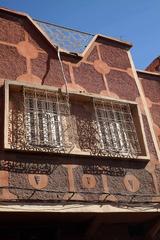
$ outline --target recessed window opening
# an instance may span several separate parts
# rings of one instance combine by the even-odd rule
[[[135,156],[140,154],[141,150],[136,131],[130,107],[130,104],[125,103],[121,103],[114,101],[110,101],[94,99],[94,105],[97,122],[98,127],[99,131],[101,147],[104,150],[114,154],[131,155]]]

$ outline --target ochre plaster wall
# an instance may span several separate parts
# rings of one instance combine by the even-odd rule
[[[140,108],[144,120],[144,124],[151,160],[148,164],[140,161],[112,160],[93,157],[68,157],[43,154],[39,155],[16,153],[8,153],[1,151],[0,160],[0,184],[1,188],[0,199],[5,200],[13,200],[17,199],[24,200],[77,200],[88,201],[92,200],[129,201],[133,193],[139,194],[144,196],[136,197],[136,201],[154,200],[152,196],[160,192],[160,187],[157,181],[159,177],[158,159],[142,101],[141,94],[138,90],[129,58],[127,50],[113,43],[98,39],[92,45],[82,60],[78,60],[74,57],[62,56],[64,69],[67,80],[68,89],[98,94],[118,99],[129,100],[137,102]],[[42,85],[47,85],[64,88],[64,82],[59,60],[58,60],[56,51],[52,48],[46,40],[25,17],[17,17],[17,15],[0,12],[0,80],[1,86],[8,79],[15,81],[19,81]],[[103,192],[111,192],[107,199]],[[2,134],[1,135],[3,140],[3,127],[1,127]],[[68,193],[68,191],[77,193],[76,194]],[[3,98],[1,94],[1,104]]]

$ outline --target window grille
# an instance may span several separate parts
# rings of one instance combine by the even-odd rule
[[[72,122],[70,115],[70,107],[68,97],[64,94],[60,92],[54,92],[31,88],[23,87],[23,93],[15,93],[11,95],[11,100],[12,102],[10,110],[9,129],[9,141],[11,148],[30,150],[36,151],[65,152],[69,151],[73,146]],[[22,105],[22,100],[23,102],[23,108]]]
[[[59,110],[58,106],[58,102],[56,96],[52,95],[50,96],[46,91],[45,95],[42,93],[35,91],[33,93],[30,91],[26,91],[25,89],[24,105],[25,119],[25,123],[26,139],[28,144],[40,146],[48,146],[52,147],[53,146],[58,147],[60,146],[62,142],[61,133],[61,123]]]
[[[141,150],[140,145],[138,139],[135,126],[131,112],[130,105],[126,103],[121,103],[114,101],[108,101],[104,100],[94,99],[94,106],[96,117],[97,124],[99,135],[100,148],[105,155],[115,156],[130,157],[135,157],[141,154]]]
[[[70,113],[70,109],[68,100],[66,96],[58,93],[41,90],[33,89],[35,90],[24,88],[24,105],[25,127],[26,143],[31,146],[46,148],[64,149],[72,145],[71,139],[69,139],[70,134],[69,129],[71,132],[70,118],[69,120]]]

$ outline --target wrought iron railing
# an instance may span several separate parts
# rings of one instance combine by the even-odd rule
[[[86,116],[82,115],[81,110],[72,111],[70,110],[74,100],[69,99],[67,95],[61,92],[54,92],[46,90],[26,87],[22,87],[23,90],[15,91],[10,91],[9,96],[9,103],[8,144],[11,149],[35,151],[73,153],[86,154],[98,156],[103,156],[129,158],[137,158],[141,153],[141,147],[131,109],[130,104],[116,101],[100,99],[94,99],[86,109],[90,108],[90,112],[86,111]]]

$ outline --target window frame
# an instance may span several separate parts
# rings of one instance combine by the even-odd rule
[[[120,99],[116,99],[101,95],[98,94],[86,93],[82,91],[76,92],[78,91],[74,90],[73,91],[69,91],[69,95],[71,99],[77,99],[80,101],[85,99],[85,101],[93,101],[93,99],[100,99],[108,101],[115,101],[121,103],[125,103],[129,104],[136,110],[134,114],[136,115],[138,129],[135,130],[139,131],[140,129],[141,134],[140,139],[140,143],[143,148],[143,155],[140,156],[136,156],[138,157],[133,159],[136,160],[144,160],[149,161],[150,157],[146,139],[143,122],[141,113],[139,107],[137,103],[133,101],[124,100]],[[5,86],[4,90],[5,94],[5,101],[4,128],[4,149],[10,150],[14,150],[15,152],[15,149],[11,149],[8,142],[8,134],[9,118],[8,120],[9,112],[9,89],[11,85],[16,88],[22,86],[32,88],[36,88],[42,90],[52,91],[56,92],[60,91],[64,94],[66,92],[62,89],[56,87],[46,86],[35,84],[29,84],[25,82],[19,82],[10,80],[6,80],[5,82]],[[90,152],[82,151],[74,146],[65,154],[69,154],[85,156],[89,156],[93,157],[94,156],[89,153]],[[100,156],[103,158],[107,158],[107,156]],[[135,117],[134,115],[133,118]]]

